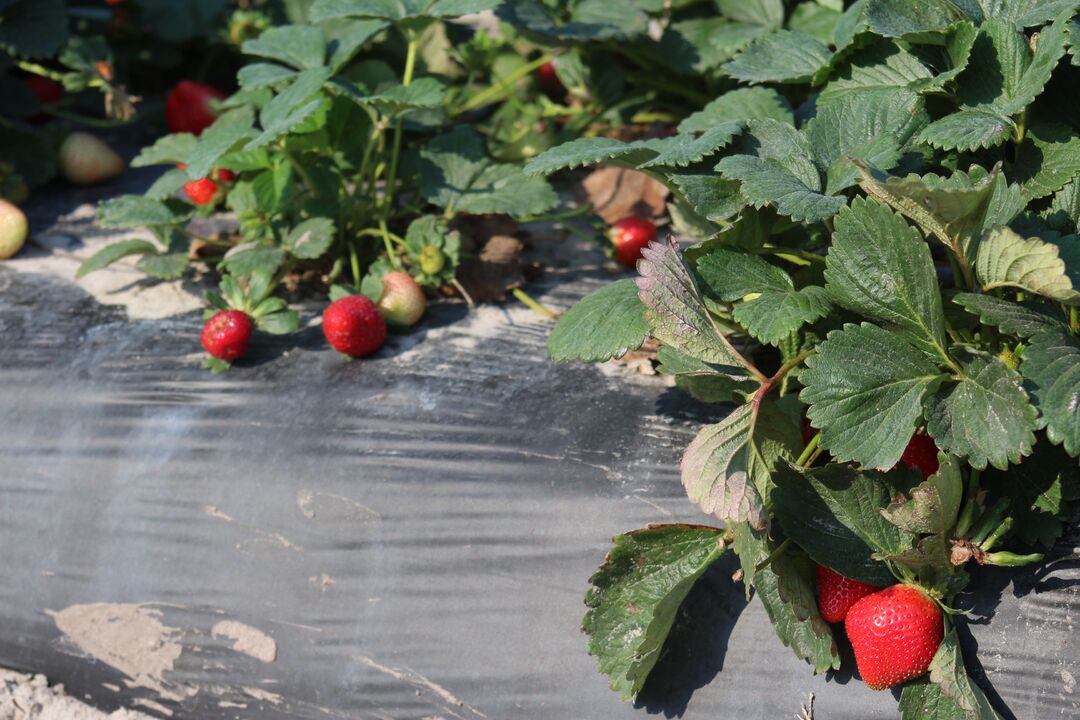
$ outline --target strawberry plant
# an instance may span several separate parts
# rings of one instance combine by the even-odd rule
[[[79,274],[97,270],[128,255],[139,255],[138,267],[156,278],[177,278],[194,263],[246,285],[254,272],[270,274],[270,293],[288,278],[315,277],[331,300],[361,294],[382,305],[396,326],[412,325],[424,306],[424,297],[393,273],[404,273],[431,292],[462,287],[456,278],[463,242],[487,240],[468,236],[467,217],[495,214],[523,220],[543,215],[560,202],[547,180],[524,175],[519,164],[497,160],[469,118],[484,104],[499,101],[510,91],[504,80],[521,78],[522,72],[486,84],[471,56],[493,46],[493,40],[479,33],[465,41],[455,73],[472,68],[472,77],[456,83],[422,56],[423,44],[446,32],[444,20],[499,4],[485,1],[381,4],[322,1],[312,4],[307,23],[272,27],[242,46],[253,61],[238,72],[239,92],[216,106],[220,114],[184,131],[165,136],[134,159],[133,166],[164,165],[170,167],[143,196],[122,196],[101,204],[98,221],[106,228],[148,228],[156,240],[126,240],[106,247],[85,262]],[[204,118],[204,98],[191,85],[170,97],[170,118],[187,129],[195,113]],[[236,217],[235,231],[211,239],[197,234],[188,221],[222,206]],[[273,312],[256,320],[259,329],[285,333],[295,329],[295,313],[284,323]]]
[[[703,427],[683,455],[680,474],[688,497],[721,526],[657,525],[620,535],[586,595],[588,644],[614,689],[627,699],[637,696],[658,659],[680,604],[696,580],[729,549],[739,557],[741,582],[760,599],[781,641],[819,673],[841,667],[836,638],[843,620],[863,679],[875,689],[901,684],[900,713],[906,719],[998,718],[986,695],[967,675],[957,639],[969,576],[983,565],[1022,566],[1040,562],[1075,512],[1080,495],[1080,389],[1080,132],[1070,93],[1080,76],[1073,32],[1075,4],[860,0],[846,7],[754,0],[720,7],[719,27],[743,27],[747,16],[774,19],[722,65],[725,87],[671,136],[629,142],[584,137],[545,151],[526,166],[536,176],[600,163],[640,170],[669,186],[673,224],[682,242],[657,239],[644,250],[634,279],[617,279],[578,302],[554,327],[547,346],[554,361],[606,361],[655,339],[657,368],[698,400],[720,403],[717,422]]]

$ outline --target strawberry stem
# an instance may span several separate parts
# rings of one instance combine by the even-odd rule
[[[791,539],[787,538],[782,542],[763,560],[755,566],[755,572],[761,571],[770,565],[774,560],[785,552],[791,544]]]
[[[513,296],[526,305],[537,312],[553,319],[558,319],[561,314],[551,310],[532,298],[520,288],[516,288],[511,291]]]
[[[799,457],[796,461],[796,465],[803,467],[808,467],[812,462],[811,458],[816,458],[820,450],[819,446],[821,433],[817,432],[810,440]]]

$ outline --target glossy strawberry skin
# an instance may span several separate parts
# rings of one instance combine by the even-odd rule
[[[334,349],[344,354],[355,357],[367,356],[377,351],[385,341],[387,333],[386,323],[375,303],[365,296],[355,295],[338,299],[327,307],[323,315],[323,331],[328,342]]]
[[[615,248],[615,257],[618,262],[628,267],[634,268],[638,260],[642,257],[641,252],[656,236],[656,226],[648,219],[632,216],[620,220],[613,224],[611,230],[611,239]]]
[[[920,471],[924,479],[928,478],[938,470],[939,466],[937,448],[932,438],[924,434],[916,434],[910,440],[901,457],[902,461],[909,467]]]
[[[918,677],[926,673],[941,642],[944,631],[941,611],[935,602],[917,589],[906,585],[894,585],[858,600],[850,609],[845,620],[845,629],[854,650],[857,666],[864,682],[872,689],[881,690]]]
[[[216,118],[216,114],[209,104],[213,100],[222,100],[226,97],[225,93],[211,86],[184,80],[177,85],[167,98],[166,111],[166,120],[171,133],[188,132],[199,136]]]
[[[207,177],[202,179],[184,184],[183,191],[193,203],[200,206],[204,206],[213,203],[219,187],[216,182]]]
[[[202,345],[207,352],[214,357],[231,362],[243,356],[247,351],[248,345],[253,329],[253,324],[249,316],[242,311],[234,310],[225,310],[217,313],[206,322],[201,337]]]
[[[842,575],[824,566],[819,565],[816,569],[816,588],[819,612],[828,623],[839,623],[844,621],[851,607],[860,599],[881,590],[879,587],[857,581]]]

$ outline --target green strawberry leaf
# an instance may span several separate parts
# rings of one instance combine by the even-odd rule
[[[163,136],[151,145],[142,149],[140,153],[131,161],[131,167],[143,167],[164,164],[175,165],[185,162],[190,155],[195,149],[199,141],[195,136],[189,133],[176,133]]]
[[[649,336],[649,328],[644,319],[645,307],[638,298],[638,289],[633,279],[625,278],[608,284],[586,296],[561,316],[552,330],[547,342],[548,355],[557,363],[573,360],[584,362],[596,362],[621,357],[628,351],[639,348]]]
[[[1046,428],[1048,438],[1055,444],[1062,444],[1068,454],[1074,457],[1080,454],[1080,412],[1077,407],[1080,384],[1080,343],[1074,337],[1059,329],[1039,331],[1031,337],[1030,344],[1025,351],[1020,369],[1031,395],[1032,401],[1041,414],[1040,424]]]
[[[836,217],[834,239],[826,257],[825,279],[827,292],[836,303],[866,317],[899,328],[909,340],[931,355],[947,359],[943,309],[938,282],[929,248],[916,229],[907,224],[903,217],[872,199],[857,198]]]
[[[954,22],[969,18],[961,9],[964,5],[958,5],[946,0],[930,0],[926,2],[919,2],[915,0],[869,0],[864,14],[870,30],[876,34],[888,37],[902,38],[912,41],[927,41],[932,42],[940,39]]]
[[[806,137],[790,125],[773,119],[748,122],[748,131],[739,144],[737,154],[723,158],[716,167],[725,178],[741,181],[741,193],[756,209],[771,204],[779,212],[797,221],[815,221],[832,217],[845,203],[844,197],[828,197],[824,195],[820,170],[814,160],[813,152]]]
[[[256,271],[263,270],[273,273],[277,271],[285,257],[285,250],[278,247],[273,247],[253,242],[248,242],[232,247],[225,255],[220,264],[227,271],[238,277],[246,277]]]
[[[76,273],[76,278],[80,278],[90,273],[107,267],[125,257],[137,254],[141,255],[158,252],[158,247],[149,241],[140,239],[130,239],[109,244],[99,250],[81,264]]]
[[[690,206],[695,213],[709,221],[716,222],[726,221],[745,207],[746,203],[740,192],[740,183],[725,179],[713,174],[705,175],[683,174],[671,174],[668,179]]]
[[[1022,542],[1041,545],[1049,549],[1062,534],[1069,520],[1073,517],[1080,495],[1080,469],[1061,447],[1042,441],[1036,443],[1032,456],[1004,471],[989,469],[981,476],[979,484],[989,492],[988,506],[1002,498],[1009,500],[1009,513],[1013,520],[1012,530]]]
[[[398,22],[420,19],[449,18],[492,10],[501,4],[503,0],[315,0],[309,11],[311,22],[333,21],[348,18],[372,18]]]
[[[519,217],[540,214],[559,204],[558,195],[544,178],[527,176],[515,165],[494,164],[487,158],[482,137],[469,126],[459,125],[447,133],[428,142],[420,152],[420,191],[426,200],[447,210],[477,214],[498,213]]]
[[[747,295],[771,291],[782,292],[794,290],[794,284],[788,273],[758,256],[724,249],[717,249],[709,251],[698,259],[697,266],[698,275],[712,295],[722,301],[727,302],[738,300]]]
[[[830,61],[831,55],[829,48],[817,38],[801,33],[783,30],[767,35],[756,41],[722,67],[733,78],[750,83],[777,82],[804,82],[809,80]]]
[[[609,138],[580,138],[551,148],[532,159],[524,168],[527,175],[548,175],[560,170],[573,169],[599,163],[621,167],[633,168],[657,156],[658,152],[653,147],[656,141],[642,141],[627,143]]]
[[[840,667],[840,658],[832,629],[819,614],[815,594],[814,567],[805,554],[790,548],[759,571],[753,569],[766,560],[774,550],[765,533],[754,532],[745,525],[737,526],[734,549],[739,553],[741,565],[754,572],[744,572],[744,583],[753,582],[756,595],[762,603],[779,639],[801,659],[808,661],[817,673]]]
[[[173,196],[183,188],[189,181],[185,170],[179,169],[170,169],[161,175],[144,193],[144,197],[154,200],[163,201],[167,200]]]
[[[274,60],[298,70],[309,70],[323,67],[325,61],[327,40],[325,33],[320,27],[312,25],[285,25],[269,28],[257,38],[243,43],[242,49],[245,54]]]
[[[252,138],[256,133],[253,127],[253,113],[248,107],[223,113],[213,124],[202,133],[197,144],[183,161],[188,165],[187,171],[189,179],[196,180],[208,176],[221,158],[243,142]]]
[[[97,211],[98,224],[104,228],[133,228],[150,226],[171,225],[184,222],[192,217],[193,209],[191,205],[177,200],[157,200],[142,196],[125,195],[102,202]]]
[[[878,514],[889,505],[894,493],[908,485],[906,470],[887,474],[871,471],[860,471],[848,465],[831,464],[808,470],[782,463],[774,475],[776,486],[772,494],[772,508],[787,534],[817,563],[832,568],[844,576],[878,586],[890,585],[894,579],[887,566],[872,556],[876,553],[894,553],[903,550],[912,538]]]
[[[1036,411],[1022,387],[1020,375],[993,356],[966,351],[959,354],[963,375],[959,381],[945,383],[925,401],[925,413],[927,430],[942,451],[963,457],[975,468],[984,469],[988,463],[998,468],[1005,468],[1008,463],[1019,463],[1023,457],[1031,454],[1036,426]]]
[[[598,657],[599,670],[610,677],[610,686],[626,701],[636,697],[659,657],[665,641],[675,621],[678,609],[695,583],[724,553],[723,530],[702,526],[670,524],[653,526],[614,537],[615,545],[598,571],[590,579],[591,587],[584,600],[588,609],[581,628],[589,637],[589,654]]]
[[[727,92],[706,105],[702,110],[693,113],[684,119],[678,127],[679,133],[704,132],[718,124],[728,121],[745,121],[771,119],[794,126],[794,117],[790,104],[786,98],[773,89],[761,87],[737,88]]]
[[[916,140],[942,150],[954,150],[968,152],[997,146],[1009,138],[1015,127],[1013,120],[992,107],[987,108],[963,109],[933,122],[922,130],[917,136]]]
[[[1068,274],[1065,261],[1061,259],[1058,246],[1035,237],[1025,239],[1011,229],[1004,227],[995,227],[985,234],[979,246],[975,266],[976,275],[983,291],[988,292],[998,288],[1010,287],[1072,305],[1080,304],[1080,292],[1073,285]]]
[[[818,97],[819,104],[827,103],[849,93],[857,93],[867,90],[894,89],[905,88],[918,89],[926,85],[934,76],[933,72],[914,55],[892,42],[887,41],[877,43],[858,51],[851,57],[850,64],[824,87]]]
[[[677,167],[686,167],[714,154],[729,143],[744,127],[744,121],[734,120],[718,123],[699,136],[693,135],[679,135],[666,139],[673,142],[665,143],[664,148],[657,156],[639,165],[640,169],[660,166]]]
[[[1064,330],[1063,320],[1028,304],[1021,304],[987,295],[968,293],[958,293],[951,300],[979,318],[982,323],[998,327],[1004,332],[1022,338],[1026,338],[1046,330]]]
[[[953,456],[941,454],[939,469],[921,484],[911,490],[908,498],[897,498],[881,514],[891,523],[904,531],[915,534],[944,534],[951,530],[957,519],[964,491],[964,483],[959,462]]]
[[[768,291],[755,298],[738,303],[733,309],[733,319],[745,328],[750,335],[765,344],[776,345],[807,323],[811,323],[828,315],[832,308],[829,296],[824,288],[817,286],[809,286],[798,290]]]
[[[958,170],[947,179],[931,174],[922,176],[888,177],[882,182],[870,172],[861,168],[859,184],[866,193],[878,201],[888,205],[915,223],[929,236],[935,237],[943,244],[964,257],[973,257],[972,251],[995,194],[995,189],[1004,182],[997,170],[988,174],[976,165],[971,175]]]
[[[861,326],[849,324],[842,330],[830,332],[825,341],[818,346],[818,353],[808,359],[799,379],[805,386],[799,398],[811,406],[807,414],[813,426],[822,430],[820,443],[840,462],[854,461],[871,468],[889,469],[896,464],[914,431],[922,413],[923,401],[946,377],[924,353],[898,335],[864,322]]]
[[[294,310],[278,310],[278,311],[262,315],[257,318],[256,323],[258,329],[269,334],[278,335],[290,334],[296,331],[299,326],[299,318],[298,313]]]
[[[743,378],[746,374],[742,359],[716,325],[707,310],[698,287],[675,245],[654,241],[644,251],[638,269],[641,276],[636,280],[641,301],[646,306],[645,319],[653,336],[663,343],[686,355],[708,363],[729,368],[731,374]]]
[[[930,666],[928,677],[906,686],[902,692],[900,704],[902,720],[996,720],[1001,720],[1000,716],[994,711],[984,693],[968,677],[963,661],[955,628],[950,628],[941,643]]]
[[[241,68],[237,76],[239,86],[247,92],[280,85],[295,79],[299,73],[296,71],[274,63],[252,63]]]
[[[765,526],[765,505],[772,490],[772,474],[779,459],[792,459],[802,444],[795,421],[774,401],[741,404],[720,422],[703,428],[684,453],[681,468],[681,477],[688,496],[706,512],[728,522],[746,522],[757,530]]]
[[[1020,183],[1030,198],[1039,198],[1055,193],[1080,174],[1080,137],[1076,137],[1068,126],[1057,124],[1044,124],[1031,127],[1016,152],[1016,158],[1011,175],[1016,182]]]
[[[296,225],[283,240],[283,245],[290,254],[300,259],[311,260],[320,258],[329,250],[335,238],[336,232],[333,220],[327,218],[313,218]]]
[[[162,280],[172,280],[181,277],[189,264],[190,259],[187,250],[163,253],[157,251],[144,254],[136,264],[137,269],[150,276]]]
[[[63,0],[15,0],[5,4],[0,10],[0,49],[12,55],[30,58],[46,58],[57,53],[68,39],[69,33],[68,27],[69,19],[66,4]]]

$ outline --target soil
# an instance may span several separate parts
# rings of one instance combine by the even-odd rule
[[[59,684],[50,686],[47,677],[41,674],[29,675],[0,668],[0,720],[151,720],[150,716],[133,710],[122,709],[109,713],[93,708],[66,694],[63,685]]]

